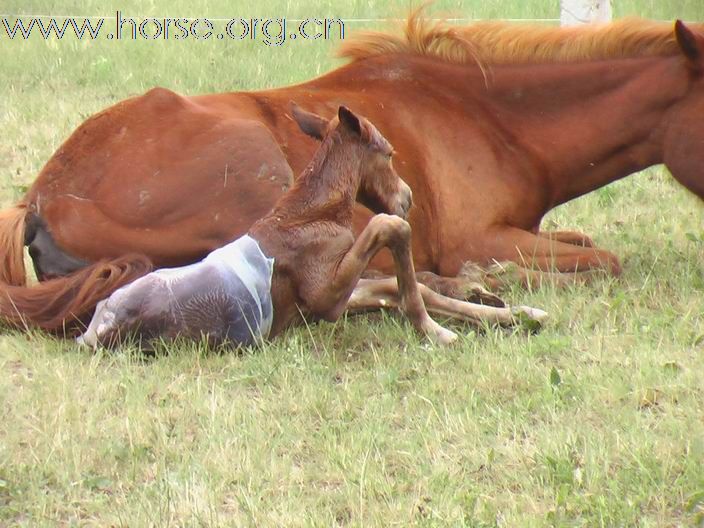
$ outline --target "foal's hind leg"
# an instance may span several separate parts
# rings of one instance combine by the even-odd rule
[[[480,304],[499,307],[505,306],[504,301],[499,297],[485,288],[481,283],[487,271],[477,269],[470,277],[461,272],[457,277],[444,277],[428,271],[416,272],[416,279],[419,283],[444,296],[463,301]],[[366,270],[362,275],[362,279],[387,279],[390,275],[374,270]]]
[[[441,344],[448,344],[456,339],[457,335],[436,323],[427,313],[415,274],[411,251],[411,231],[409,223],[397,216],[382,214],[373,217],[346,254],[336,269],[334,275],[321,286],[311,291],[306,285],[299,285],[307,307],[312,313],[330,320],[336,320],[346,308],[348,300],[370,260],[378,251],[385,247],[390,249],[395,262],[398,293],[398,305],[416,329]]]
[[[445,297],[467,302],[497,307],[504,307],[505,303],[501,298],[488,290],[476,280],[461,274],[456,277],[445,277],[437,275],[431,272],[416,272],[417,281],[427,287],[431,290]]]
[[[508,307],[495,307],[471,303],[443,296],[420,283],[418,286],[427,310],[431,312],[476,324],[480,324],[485,322],[507,326],[516,324],[522,321],[529,321],[532,326],[541,325],[547,317],[546,313],[539,309],[522,306]],[[394,278],[385,279],[364,279],[360,280],[347,305],[348,310],[354,312],[373,310],[383,308],[399,308],[399,288]]]

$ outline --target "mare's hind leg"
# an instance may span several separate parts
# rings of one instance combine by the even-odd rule
[[[547,317],[546,313],[541,310],[524,306],[506,307],[500,307],[488,306],[466,302],[444,296],[419,283],[418,287],[426,307],[429,312],[469,322],[477,325],[485,322],[507,326],[516,324],[520,322],[527,322],[533,327],[541,325]],[[398,285],[393,277],[384,279],[364,279],[360,280],[348,302],[347,307],[349,311],[356,312],[374,310],[382,308],[398,308],[400,303]]]
[[[381,214],[373,217],[336,268],[333,276],[315,285],[303,284],[299,285],[299,290],[302,294],[307,308],[315,315],[331,320],[336,320],[346,308],[347,303],[369,262],[376,253],[385,247],[390,248],[395,263],[398,288],[398,305],[418,331],[443,344],[448,344],[456,339],[457,335],[436,323],[427,313],[415,274],[411,250],[411,229],[409,223],[397,216]]]

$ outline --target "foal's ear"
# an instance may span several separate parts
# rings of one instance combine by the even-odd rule
[[[354,113],[344,106],[340,106],[338,111],[338,115],[340,123],[347,127],[351,131],[361,137],[362,133],[362,127],[361,123],[359,119]]]
[[[329,121],[316,114],[301,109],[295,102],[291,102],[292,116],[302,131],[308,135],[319,140],[322,140],[326,134]]]
[[[697,35],[684,24],[681,20],[677,20],[675,24],[675,35],[679,46],[682,52],[689,61],[691,65],[700,68],[704,67],[702,60],[704,57],[704,38]]]

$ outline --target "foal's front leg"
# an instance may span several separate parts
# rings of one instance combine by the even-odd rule
[[[434,321],[428,314],[416,279],[411,250],[411,229],[409,223],[395,215],[380,214],[373,217],[341,261],[334,274],[324,286],[316,291],[305,294],[307,307],[312,313],[329,320],[336,320],[346,308],[347,302],[371,258],[382,248],[387,247],[391,250],[395,264],[400,308],[419,332],[442,344],[448,344],[457,339],[457,335]]]

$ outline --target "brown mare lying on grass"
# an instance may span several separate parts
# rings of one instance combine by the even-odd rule
[[[305,101],[306,108],[329,118],[342,103],[368,116],[396,147],[398,172],[413,190],[416,204],[410,215],[416,268],[452,277],[469,261],[488,266],[497,260],[519,263],[518,276],[525,281],[572,280],[598,270],[619,274],[619,259],[578,232],[540,232],[541,217],[556,206],[654,164],[665,163],[675,178],[698,196],[704,196],[704,148],[704,38],[697,28],[629,19],[604,26],[569,28],[483,23],[462,27],[432,25],[417,12],[409,19],[404,37],[374,32],[345,42],[341,52],[351,63],[306,83],[276,90],[183,97],[161,88],[117,104],[84,122],[49,161],[23,200],[0,216],[0,281],[17,287],[0,287],[0,315],[51,329],[61,325],[56,312],[68,303],[81,308],[86,280],[108,293],[143,273],[148,260],[159,266],[188,264],[242,234],[270,209],[291,182],[291,169],[299,173],[315,150],[314,141],[302,135],[288,113],[289,100]],[[63,275],[90,262],[98,263],[41,289],[26,288],[21,246],[27,243],[40,278]],[[371,263],[373,269],[389,272],[394,268],[388,251]],[[354,216],[355,231],[359,234],[370,218],[369,211],[359,207]]]
[[[92,345],[116,343],[120,337],[138,335],[140,339],[186,337],[199,338],[205,333],[212,344],[248,344],[260,338],[273,337],[307,315],[332,321],[337,320],[344,311],[361,275],[374,255],[383,248],[391,249],[397,277],[389,281],[366,281],[363,295],[357,294],[355,308],[376,308],[384,304],[374,291],[377,287],[391,296],[419,332],[442,344],[449,344],[458,336],[436,323],[427,313],[424,299],[430,308],[455,317],[477,321],[485,315],[503,323],[513,323],[513,311],[507,308],[490,308],[448,299],[423,289],[416,281],[411,251],[411,230],[404,218],[411,207],[411,191],[391,166],[393,148],[369,121],[340,106],[338,116],[329,123],[296,109],[293,114],[303,129],[322,139],[322,144],[293,186],[264,218],[254,224],[247,235],[210,254],[204,261],[184,267],[153,272],[118,290],[97,309],[81,342]],[[376,214],[355,241],[352,225],[355,200],[371,205]],[[524,316],[542,319],[544,313],[531,309],[520,309]],[[253,265],[242,268],[243,260]]]

